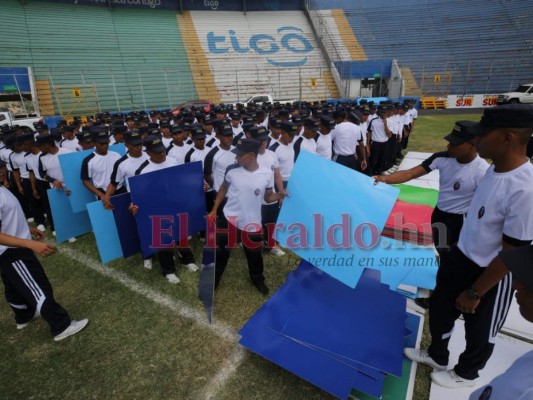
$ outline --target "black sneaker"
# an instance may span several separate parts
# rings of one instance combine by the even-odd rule
[[[266,296],[269,294],[269,289],[264,282],[261,282],[254,285],[260,293]]]

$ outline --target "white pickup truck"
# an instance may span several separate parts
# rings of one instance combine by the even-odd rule
[[[498,104],[526,103],[533,103],[533,83],[530,83],[519,85],[517,89],[511,92],[502,94],[498,96]]]
[[[34,131],[35,129],[33,123],[36,122],[44,123],[43,119],[40,117],[16,118],[13,113],[5,110],[0,110],[0,127],[6,125],[10,127],[16,125],[23,127],[27,127]]]
[[[244,101],[238,103],[246,105],[253,104],[260,105],[264,103],[273,103],[278,102],[282,104],[291,103],[291,104],[297,101],[298,100],[275,100],[271,95],[267,94],[258,94],[251,96]],[[236,105],[237,103],[233,104]]]

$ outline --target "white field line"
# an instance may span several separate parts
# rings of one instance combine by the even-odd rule
[[[143,296],[153,302],[175,312],[179,315],[194,322],[218,336],[234,343],[238,342],[238,336],[232,328],[223,323],[217,322],[209,324],[207,317],[202,311],[197,310],[178,300],[173,299],[169,296],[161,293],[131,278],[125,273],[104,265],[97,261],[66,246],[60,246],[61,253],[64,254],[88,268],[97,272],[105,276],[113,279],[134,292]]]
[[[182,302],[160,293],[141,283],[131,278],[125,273],[104,265],[97,261],[66,246],[60,246],[61,252],[72,259],[88,268],[105,276],[113,279],[134,292],[143,296],[149,300],[170,310],[185,318],[193,321],[197,324],[218,336],[230,342],[234,343],[234,347],[227,359],[226,358],[219,370],[201,391],[201,398],[207,400],[213,399],[229,380],[246,357],[246,353],[242,347],[238,344],[238,336],[231,327],[219,322],[209,323],[206,316],[203,312],[194,309]]]
[[[220,369],[206,385],[201,392],[200,399],[209,400],[215,399],[216,395],[227,383],[234,374],[239,366],[245,360],[246,353],[242,347],[236,344],[229,356],[224,361]]]

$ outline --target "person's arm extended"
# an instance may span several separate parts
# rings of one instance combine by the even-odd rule
[[[89,191],[97,196],[99,200],[105,201],[106,196],[94,186],[91,180],[82,180],[83,184]]]
[[[420,165],[404,171],[399,171],[387,176],[374,176],[375,184],[379,182],[383,182],[389,184],[397,184],[406,182],[410,180],[415,179],[424,175],[428,173],[425,168]]]
[[[23,239],[2,233],[0,233],[0,245],[11,247],[22,248],[28,248],[34,252],[42,256],[46,256],[51,254],[55,252],[56,248],[53,244],[26,239]],[[44,238],[44,234],[38,230],[34,228],[30,228],[30,232],[34,235],[40,240]]]
[[[21,179],[21,174],[19,169],[14,169],[12,175],[14,180],[17,187],[18,192],[22,195],[24,195],[24,192]]]
[[[265,190],[264,201],[268,203],[272,203],[279,200],[283,199],[284,197],[288,197],[288,193],[286,191],[274,193],[272,189],[273,188],[268,188]]]
[[[228,191],[229,185],[225,180],[221,185],[217,194],[212,210],[208,213],[208,218],[215,218],[217,214],[218,209],[226,196]]]

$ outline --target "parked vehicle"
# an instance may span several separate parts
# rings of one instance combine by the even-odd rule
[[[6,125],[10,127],[16,125],[23,127],[27,127],[34,131],[35,129],[33,124],[38,122],[44,124],[44,120],[40,117],[35,117],[17,118],[12,112],[5,110],[0,110],[0,126]]]
[[[252,96],[251,96],[244,101],[243,102],[239,102],[240,104],[244,104],[245,106],[249,104],[253,104],[260,105],[264,103],[274,103],[278,102],[282,104],[291,103],[291,104],[297,101],[298,100],[279,100],[273,99],[272,95],[266,94],[257,94]],[[238,104],[238,103],[233,104],[235,105]]]
[[[523,84],[518,86],[518,88],[511,92],[505,93],[498,96],[498,104],[528,103],[533,103],[533,83],[529,83],[527,84]]]
[[[203,108],[206,113],[210,112],[213,105],[213,103],[209,100],[190,100],[192,101],[188,101],[181,104],[173,110],[172,109],[172,114],[175,115],[179,115],[183,110],[193,108],[191,107],[198,108]]]

